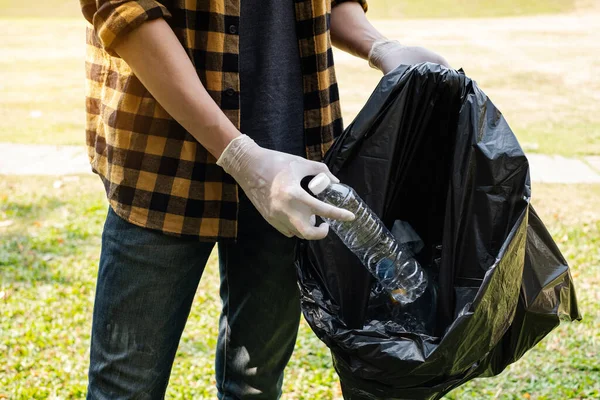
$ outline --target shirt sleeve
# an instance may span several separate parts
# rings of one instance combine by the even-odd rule
[[[140,0],[136,1],[120,0],[80,0],[81,7],[83,15],[93,26],[95,32],[101,44],[106,51],[113,56],[118,56],[114,51],[115,45],[127,34],[145,22],[155,19],[164,18],[169,18],[171,15],[165,6],[158,2],[153,0]]]
[[[368,5],[367,0],[331,0],[332,7],[336,7],[335,6],[347,1],[351,1],[359,3],[363,8],[364,11],[366,12],[368,9]]]

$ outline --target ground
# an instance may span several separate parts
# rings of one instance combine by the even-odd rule
[[[0,396],[12,399],[82,398],[85,392],[90,322],[102,224],[107,207],[99,180],[92,176],[65,178],[39,177],[4,177],[0,182],[0,300],[2,312],[0,319],[0,353],[4,354],[0,370]],[[522,359],[497,378],[475,380],[452,392],[447,399],[522,398],[557,400],[568,399],[592,399],[600,397],[600,370],[597,361],[600,356],[600,294],[596,289],[600,283],[600,185],[561,185],[542,184],[533,186],[534,204],[571,265],[584,318],[582,322],[562,325]],[[198,290],[191,315],[178,352],[168,394],[171,399],[211,398],[215,396],[213,361],[219,312],[217,259],[213,254]],[[340,391],[327,349],[303,322],[294,355],[288,369],[284,386],[286,399],[341,399]]]
[[[507,117],[526,150],[545,154],[580,155],[600,155],[600,114],[597,109],[600,99],[600,30],[596,29],[600,14],[600,3],[574,1],[516,1],[500,2],[465,0],[458,2],[447,0],[402,2],[405,13],[397,12],[399,6],[384,8],[386,1],[370,1],[373,17],[382,16],[385,9],[388,16],[424,16],[428,11],[420,4],[427,4],[430,10],[447,10],[449,16],[461,16],[456,4],[470,5],[467,16],[489,15],[495,4],[509,4],[506,9],[526,15],[500,18],[376,20],[375,24],[388,36],[409,44],[426,46],[444,55],[455,68],[463,67],[469,76],[476,80]],[[84,118],[83,111],[84,76],[83,63],[85,23],[76,6],[64,7],[65,1],[51,0],[57,15],[71,18],[45,18],[43,25],[39,19],[14,17],[30,16],[13,3],[0,7],[0,30],[8,33],[0,46],[0,93],[0,142],[71,144],[81,144]],[[370,71],[363,62],[336,52],[343,112],[347,124],[364,103],[380,76],[377,71]],[[556,11],[558,6],[562,14],[534,15],[530,13]]]
[[[600,154],[599,60],[598,2],[561,0],[535,1],[444,0],[420,1],[371,0],[370,17],[403,17],[393,21],[378,20],[375,24],[390,37],[435,49],[474,78],[502,110],[528,151],[576,156]],[[47,177],[0,175],[0,399],[73,399],[84,398],[91,314],[102,224],[107,205],[99,179],[93,176]],[[446,399],[600,399],[600,286],[600,185],[533,184],[533,203],[571,265],[584,320],[579,323],[563,324],[499,377],[473,381],[449,394]],[[67,144],[83,144],[83,23],[74,2],[51,0],[39,3],[34,12],[18,3],[0,0],[0,29],[5,32],[0,49],[0,142]],[[215,398],[213,361],[219,308],[216,257],[214,253],[196,296],[193,310],[178,352],[167,399]],[[341,394],[328,352],[303,321],[295,352],[284,382],[285,399],[341,399]],[[379,78],[378,72],[366,69],[362,63],[336,52],[344,115],[347,124],[361,107]],[[507,18],[459,19],[455,17],[487,17],[502,15]],[[435,15],[438,19],[405,19]]]

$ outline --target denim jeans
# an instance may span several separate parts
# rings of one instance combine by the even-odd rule
[[[128,223],[109,209],[102,237],[102,246],[93,316],[89,376],[88,399],[160,399],[164,397],[178,344],[188,316],[197,287],[214,244],[191,239],[169,236]],[[293,351],[300,318],[299,295],[293,263],[296,240],[281,235],[264,220],[243,194],[240,200],[238,241],[218,243],[220,274],[220,294],[222,301],[216,357],[216,378],[219,399],[276,399],[280,397],[284,369]],[[197,341],[207,341],[202,336]]]

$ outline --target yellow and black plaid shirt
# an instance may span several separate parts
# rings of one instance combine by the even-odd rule
[[[116,213],[131,223],[171,234],[196,237],[202,240],[214,240],[237,237],[237,184],[216,163],[215,159],[196,140],[168,115],[134,75],[129,67],[114,51],[115,42],[147,20],[165,18],[183,45],[209,94],[238,129],[240,120],[239,41],[240,0],[167,0],[160,2],[149,0],[132,1],[118,0],[80,0],[84,16],[91,24],[87,31],[86,82],[86,133],[89,157],[93,170],[102,178],[110,204]],[[307,159],[320,160],[342,128],[339,98],[333,64],[329,26],[331,8],[344,0],[286,0],[294,2],[304,90],[304,127]],[[366,0],[349,0],[359,2],[367,10]]]

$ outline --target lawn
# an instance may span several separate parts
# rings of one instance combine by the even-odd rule
[[[514,0],[503,2],[465,0],[461,1],[439,0],[428,2],[417,1],[371,0],[371,17],[382,32],[407,44],[429,47],[444,55],[455,68],[463,67],[470,77],[474,78],[504,113],[527,151],[575,156],[600,154],[600,113],[598,109],[598,95],[600,91],[599,54],[600,32],[597,28],[600,7],[590,8],[591,1],[547,0],[543,2]],[[85,23],[76,4],[62,0],[49,0],[32,12],[17,3],[0,0],[0,30],[7,33],[0,44],[0,136],[0,142],[59,144],[81,145],[84,140],[83,98],[84,94],[84,35]],[[364,62],[336,52],[337,67],[345,122],[349,123],[364,103],[380,78],[379,73],[368,68]],[[519,17],[463,19],[413,19],[417,17],[474,17],[515,14]],[[382,16],[404,18],[398,21],[380,20]],[[542,16],[538,13],[562,13]]]
[[[98,178],[89,176],[61,178],[46,177],[1,177],[0,182],[0,352],[4,356],[0,369],[0,399],[82,399],[85,393],[89,334],[101,229],[107,207]],[[597,362],[600,355],[600,246],[600,185],[535,185],[534,203],[572,266],[584,319],[581,323],[563,324],[539,345],[499,377],[474,381],[451,393],[447,399],[517,398],[538,399],[594,399],[600,397],[600,369]],[[192,313],[179,349],[167,397],[172,399],[215,398],[213,362],[219,307],[216,259],[213,255],[198,291]],[[341,395],[327,350],[303,322],[293,358],[288,368],[285,383],[285,399],[340,399]]]
[[[461,67],[480,84],[506,116],[526,150],[572,156],[600,155],[600,73],[600,32],[597,28],[600,8],[595,0],[496,1],[486,0],[405,0],[371,0],[370,16],[381,31],[408,44],[426,46],[444,55],[456,69]],[[0,399],[78,399],[84,397],[91,316],[102,225],[107,206],[99,179],[91,176],[55,177],[0,177]],[[564,324],[499,377],[473,381],[449,394],[446,399],[600,399],[600,250],[600,185],[561,185],[539,184],[533,186],[534,204],[571,265],[584,320],[580,323]],[[4,34],[0,50],[0,142],[83,145],[84,66],[83,62],[85,25],[76,2],[52,0],[36,3],[36,7],[0,0],[0,29]],[[219,309],[217,259],[214,253],[196,295],[194,306],[177,355],[167,399],[215,399],[213,361]],[[284,399],[342,399],[327,349],[303,322],[284,385]],[[340,53],[335,53],[345,124],[357,114],[381,76],[362,62]],[[381,18],[402,18],[392,22]]]

